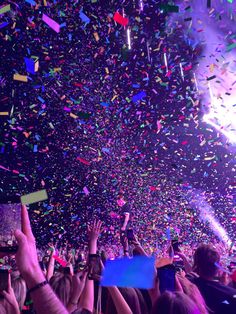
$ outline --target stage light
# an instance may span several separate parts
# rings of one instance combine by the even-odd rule
[[[236,92],[231,93],[231,96],[223,95],[223,90],[226,88],[218,87],[217,85],[213,85],[209,83],[208,86],[209,87],[210,101],[209,112],[203,116],[203,121],[213,126],[216,130],[220,132],[228,139],[231,144],[236,145]]]

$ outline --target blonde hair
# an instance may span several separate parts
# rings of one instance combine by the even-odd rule
[[[72,288],[72,277],[70,274],[66,274],[62,273],[58,272],[60,273],[57,273],[53,276],[52,277],[49,282],[52,288],[58,297],[65,306],[67,306],[68,305],[71,294]]]
[[[25,302],[27,290],[26,284],[23,278],[21,277],[19,272],[17,271],[11,273],[11,285],[13,289],[15,296],[19,306],[19,307],[21,311],[23,307]]]

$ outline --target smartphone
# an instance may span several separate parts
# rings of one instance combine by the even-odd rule
[[[1,220],[0,229],[0,252],[7,253],[15,253],[17,250],[18,246],[15,238],[13,232],[17,229],[21,230],[21,207],[20,198],[16,197],[10,197],[12,198],[8,198],[0,199],[0,216]]]
[[[166,291],[175,291],[175,272],[176,274],[175,266],[172,264],[168,264],[170,265],[166,265],[157,269],[157,273],[159,281],[159,288],[161,293],[165,292]]]
[[[174,252],[180,252],[180,249],[179,248],[180,242],[178,242],[178,238],[177,240],[172,240],[171,243],[172,241],[172,245]]]
[[[8,289],[8,279],[9,273],[8,269],[0,269],[0,292],[5,291],[3,290],[7,291]],[[3,297],[0,293],[0,297],[3,298]]]
[[[63,270],[64,274],[68,274],[68,276],[71,272],[70,267],[64,267]]]
[[[96,275],[102,276],[101,275],[102,271],[101,266],[101,260],[99,255],[97,254],[90,254],[89,257],[88,275],[88,279],[92,280],[96,280]]]
[[[127,238],[129,242],[129,243],[133,241],[134,239],[134,234],[133,229],[127,229]]]

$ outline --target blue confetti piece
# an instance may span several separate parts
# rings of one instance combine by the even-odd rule
[[[132,101],[135,103],[139,100],[145,97],[146,97],[146,93],[143,91],[141,91],[141,92],[137,94],[132,97]]]
[[[1,24],[0,25],[0,29],[3,28],[9,24],[10,23],[4,22]]]
[[[166,231],[166,235],[168,240],[171,240],[171,235],[169,227]]]
[[[39,96],[37,97],[40,102],[43,103],[46,101],[41,97]]]
[[[83,22],[87,24],[91,22],[90,21],[89,17],[84,14],[82,10],[79,12],[79,15],[82,21]]]
[[[33,0],[26,0],[24,1],[32,5],[36,5],[36,2]]]
[[[101,102],[100,104],[105,107],[109,107],[109,104],[104,102]]]
[[[29,58],[25,57],[24,59],[26,67],[27,72],[32,73],[30,74],[35,74],[35,67],[34,60],[33,60]]]

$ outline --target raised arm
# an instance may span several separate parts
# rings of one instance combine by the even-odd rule
[[[117,287],[108,287],[108,290],[111,296],[115,306],[118,314],[132,314],[132,312],[129,306],[123,297],[121,293]]]
[[[37,255],[35,240],[32,232],[27,210],[26,206],[22,206],[22,230],[16,230],[15,234],[19,247],[16,256],[16,262],[20,272],[26,282],[27,286],[31,291],[30,294],[37,314],[67,314],[68,312],[63,305],[56,296],[47,282],[44,275],[41,270],[38,262]]]
[[[81,308],[93,312],[94,300],[94,281],[87,278],[86,281],[84,290],[83,290],[79,304]],[[101,228],[102,224],[101,221],[96,221],[91,225],[89,225],[87,229],[88,231],[88,242],[89,254],[96,254],[97,252],[97,241],[99,236],[101,232]]]
[[[50,280],[54,273],[55,261],[54,257],[53,257],[55,254],[55,250],[54,246],[51,246],[50,249],[51,253],[48,265],[46,277],[48,281]]]
[[[141,255],[145,256],[149,256],[148,255],[143,248],[138,240],[137,236],[135,234],[134,236],[134,240],[132,242],[133,246],[134,244],[134,249]]]
[[[87,275],[87,271],[85,271],[74,275],[72,278],[72,291],[70,299],[68,304],[67,307],[68,312],[71,313],[75,311],[77,309],[79,300],[80,297],[84,288]]]
[[[176,253],[182,260],[184,264],[185,273],[189,273],[192,272],[192,267],[184,253],[180,252],[176,252]]]

